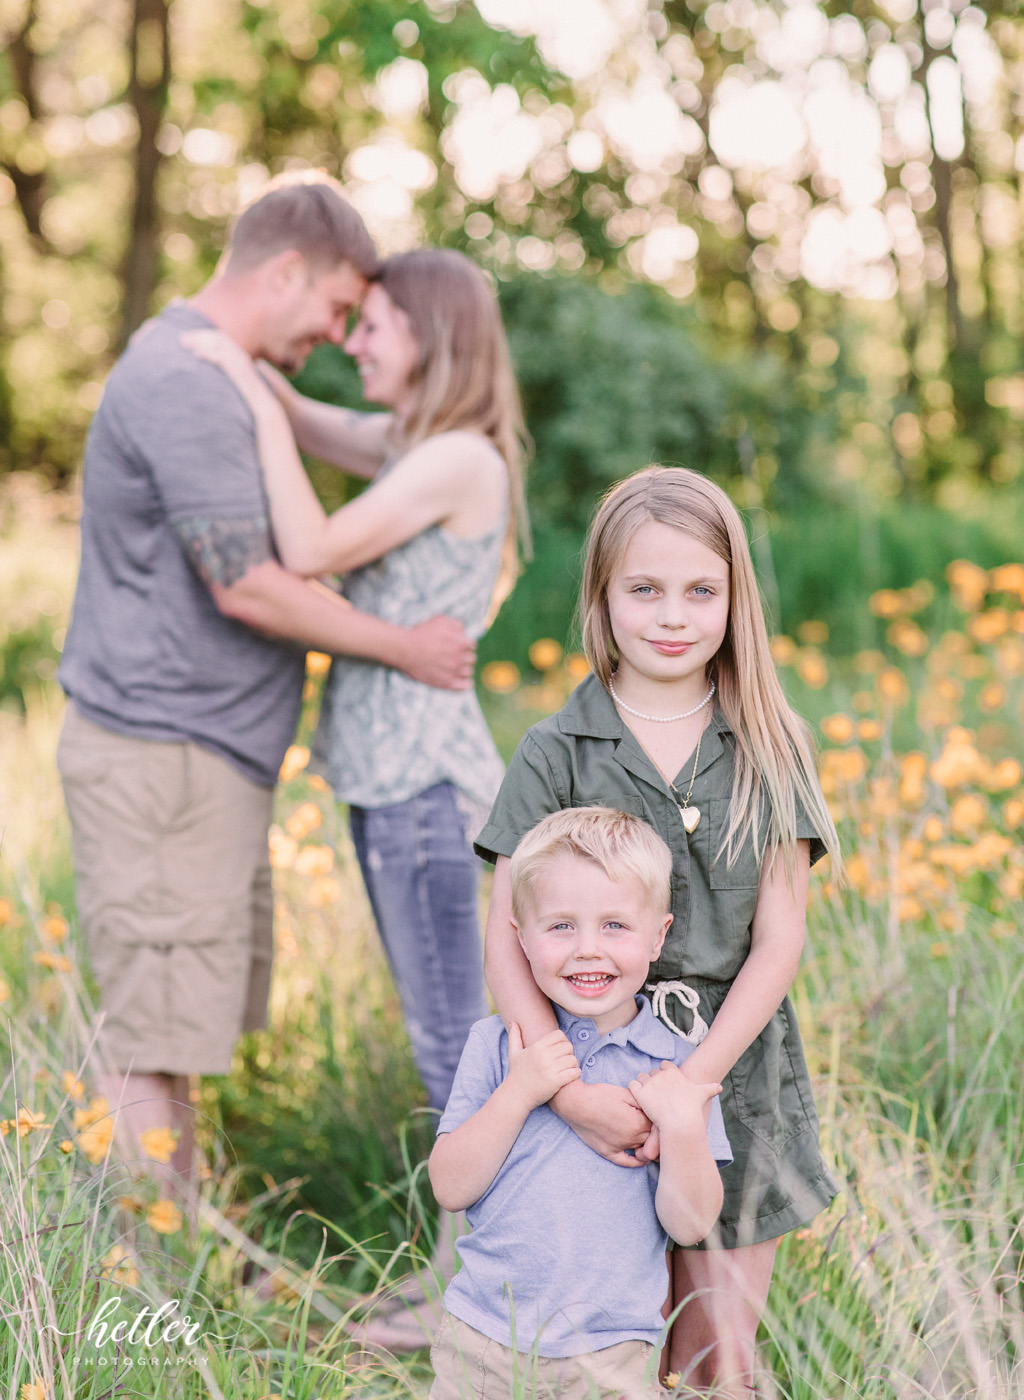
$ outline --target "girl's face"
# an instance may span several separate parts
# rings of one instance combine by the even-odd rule
[[[650,520],[635,533],[608,583],[607,598],[611,628],[619,654],[617,680],[676,682],[694,678],[704,686],[707,666],[721,647],[728,627],[730,600],[730,568],[724,560],[704,544],[676,528]]]
[[[346,340],[344,348],[355,360],[361,378],[364,396],[369,401],[400,411],[408,408],[412,395],[411,380],[419,361],[419,346],[410,328],[408,317],[390,298],[379,284],[371,284],[362,305],[358,323]]]

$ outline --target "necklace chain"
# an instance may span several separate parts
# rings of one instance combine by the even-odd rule
[[[612,678],[609,676],[608,685],[609,692],[618,706],[636,717],[649,721],[665,723],[675,722],[690,717],[709,704],[715,693],[716,689],[715,682],[711,680],[708,692],[700,702],[690,709],[679,714],[668,716],[656,716],[647,714],[634,708],[620,698],[615,689]]]
[[[664,772],[655,760],[634,730],[629,730],[651,763],[670,789],[682,815],[686,810],[690,810],[690,802],[694,787],[699,760],[703,735],[706,729],[710,711],[703,719],[696,747],[689,785],[686,795],[681,798],[678,789],[674,783]],[[696,820],[699,821],[699,814]]]

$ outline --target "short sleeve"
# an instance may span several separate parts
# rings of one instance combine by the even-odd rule
[[[568,798],[559,793],[556,775],[547,756],[531,733],[527,732],[516,749],[496,798],[489,819],[477,837],[473,847],[483,859],[494,862],[499,855],[510,857],[525,834],[545,816],[566,806]]]
[[[492,1016],[474,1024],[471,1028],[458,1065],[449,1099],[438,1125],[437,1134],[450,1133],[466,1121],[485,1104],[504,1077],[501,1061],[501,1040],[505,1033],[499,1016]]]
[[[253,418],[239,392],[219,368],[190,356],[182,363],[185,352],[166,347],[172,364],[162,370],[158,365],[141,366],[116,397],[121,429],[146,465],[169,522],[199,517],[230,519],[266,518],[267,510],[257,455]],[[139,352],[155,353],[158,347],[144,342]]]
[[[812,867],[827,854],[827,849],[818,829],[818,825],[809,815],[798,797],[796,797],[796,839],[807,839],[810,843],[810,863]]]

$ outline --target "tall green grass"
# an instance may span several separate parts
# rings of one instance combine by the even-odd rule
[[[368,1358],[349,1341],[344,1325],[411,1268],[427,1268],[435,1220],[422,1166],[432,1133],[342,820],[323,788],[301,773],[278,798],[278,957],[269,1030],[242,1042],[229,1077],[204,1082],[195,1105],[203,1160],[195,1199],[180,1228],[163,1235],[150,1222],[157,1191],[115,1149],[90,1162],[74,1118],[91,1096],[93,997],[73,908],[68,836],[53,760],[62,702],[43,675],[27,689],[27,713],[0,712],[0,975],[6,1020],[0,1074],[0,1118],[31,1112],[43,1126],[0,1136],[0,1384],[10,1397],[97,1400],[107,1396],[317,1398],[426,1395],[427,1358]],[[1024,1313],[1022,1307],[1024,1113],[1021,943],[998,887],[1017,867],[1011,850],[1004,875],[979,876],[919,916],[897,918],[895,883],[831,892],[816,876],[807,955],[794,992],[817,1092],[825,1150],[844,1189],[828,1211],[783,1241],[764,1330],[759,1395],[779,1400],[1018,1400],[1024,1393]],[[856,813],[844,831],[847,844],[893,851],[926,816],[886,808],[872,782],[891,765],[891,724],[875,748],[866,742],[867,773],[843,798]],[[115,1298],[119,1320],[172,1299],[197,1325],[203,1341],[95,1347],[95,1319]],[[33,588],[32,558],[47,572],[56,539],[52,520],[34,518],[20,526],[24,587]],[[822,715],[848,706],[860,673],[832,657],[832,679],[803,697]],[[533,716],[537,696],[522,692],[490,701],[509,741]],[[1021,717],[1019,677],[1009,689],[1000,744],[1016,742]]]

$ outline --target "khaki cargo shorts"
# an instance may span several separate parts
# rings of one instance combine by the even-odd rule
[[[78,909],[105,1018],[100,1036],[101,1048],[114,1069],[139,1073],[227,1073],[238,1033],[265,1026],[273,946],[273,903],[267,841],[273,793],[249,781],[226,760],[194,744],[154,742],[118,735],[86,720],[69,704],[56,756],[71,822]]]
[[[461,1320],[446,1312],[430,1349],[435,1378],[428,1400],[509,1400],[510,1395],[523,1394],[535,1400],[654,1400],[660,1393],[657,1374],[658,1360],[650,1343],[636,1339],[572,1358],[550,1358],[516,1352],[479,1332]]]

